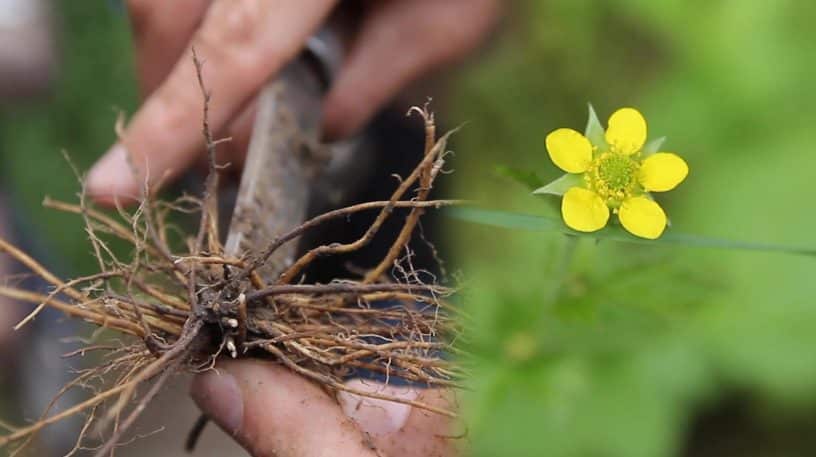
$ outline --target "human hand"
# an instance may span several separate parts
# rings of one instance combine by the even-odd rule
[[[449,436],[449,419],[404,404],[368,399],[341,392],[339,405],[317,386],[278,364],[263,361],[246,360],[223,362],[218,368],[199,375],[193,382],[192,395],[205,414],[232,436],[254,457],[309,457],[329,455],[340,457],[376,457],[450,456],[455,454],[456,439]],[[440,391],[386,386],[370,381],[353,380],[346,384],[356,389],[379,392],[414,400],[451,410],[451,402]]]
[[[189,51],[192,45],[206,64],[206,83],[213,96],[209,122],[214,130],[234,139],[224,146],[229,161],[240,163],[248,141],[253,115],[252,101],[263,84],[299,52],[305,43],[339,2],[335,0],[306,0],[297,2],[280,0],[128,0],[133,29],[138,77],[145,100],[124,131],[120,142],[113,146],[93,167],[87,179],[87,192],[102,203],[137,197],[146,175],[152,183],[178,174],[191,165],[202,150],[201,125],[202,101]],[[403,87],[439,65],[461,56],[476,46],[490,29],[498,14],[499,0],[377,0],[363,3],[364,13],[346,59],[324,102],[324,133],[329,138],[342,138],[358,130]],[[132,166],[128,164],[128,153],[132,159]]]

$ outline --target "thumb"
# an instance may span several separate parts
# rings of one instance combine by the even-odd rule
[[[218,368],[198,376],[193,382],[192,396],[204,413],[234,438],[255,457],[309,457],[323,455],[365,457],[376,456],[369,443],[351,419],[345,415],[336,402],[317,386],[281,366],[265,361],[246,361],[220,363]]]
[[[354,420],[358,427],[365,432],[370,444],[389,456],[412,457],[437,456],[441,457],[457,455],[461,444],[457,435],[462,435],[454,431],[455,425],[448,417],[403,404],[340,391],[338,395],[339,402],[346,415]],[[388,385],[369,380],[354,379],[345,383],[347,387],[359,392],[374,393],[409,400],[414,400],[427,405],[449,410],[457,410],[454,392],[440,389],[425,389],[413,387]]]

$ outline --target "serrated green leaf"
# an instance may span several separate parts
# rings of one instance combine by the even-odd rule
[[[572,174],[568,173],[544,186],[535,189],[532,193],[538,195],[542,195],[547,194],[552,195],[561,196],[568,190],[573,187],[580,186],[584,184],[582,176],[578,174]]]
[[[585,135],[594,146],[602,150],[608,149],[608,145],[605,139],[605,130],[601,124],[591,103],[587,105],[589,112],[587,125],[585,131]]]
[[[644,157],[652,155],[659,151],[666,139],[666,136],[654,139],[650,141],[644,146],[642,150],[642,154]]]
[[[526,187],[532,191],[544,186],[544,181],[534,172],[511,167],[500,165],[495,167],[495,172],[502,177],[508,178]]]
[[[444,210],[445,214],[456,219],[479,224],[501,228],[537,231],[554,231],[569,235],[604,240],[653,245],[676,245],[700,248],[709,248],[751,251],[774,252],[810,256],[816,256],[816,248],[762,243],[754,243],[698,236],[672,232],[665,233],[659,238],[655,240],[649,240],[633,236],[618,226],[608,226],[601,230],[590,233],[579,232],[571,229],[564,224],[560,218],[525,214],[472,207],[457,207]]]

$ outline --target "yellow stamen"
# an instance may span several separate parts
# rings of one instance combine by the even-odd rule
[[[633,195],[637,189],[638,185],[637,177],[640,164],[636,159],[631,156],[612,152],[604,152],[597,156],[591,163],[585,175],[587,186],[596,193],[613,209],[618,208],[623,201]]]

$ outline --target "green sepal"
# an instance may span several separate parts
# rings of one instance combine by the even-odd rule
[[[585,131],[585,137],[597,148],[602,151],[608,150],[609,147],[605,139],[605,130],[601,124],[591,103],[588,103],[588,112],[589,110],[587,125]]]
[[[652,140],[647,143],[642,149],[641,153],[643,157],[647,157],[656,153],[660,151],[660,149],[666,140],[666,136],[660,137]]]
[[[536,195],[542,195],[547,194],[552,195],[561,196],[571,188],[585,185],[582,175],[567,173],[546,185],[535,189],[532,193]]]

